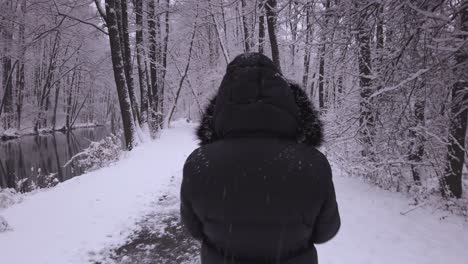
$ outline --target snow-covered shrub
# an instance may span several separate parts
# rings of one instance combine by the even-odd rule
[[[0,209],[3,209],[8,207],[14,204],[18,203],[22,201],[22,195],[14,190],[15,189],[0,189]]]
[[[51,173],[43,175],[42,174],[38,176],[36,182],[36,186],[39,186],[39,188],[48,188],[56,186],[59,182],[58,178],[57,177],[57,173]]]
[[[7,221],[0,215],[0,233],[4,232],[11,229],[10,226],[9,226]]]
[[[390,191],[403,193],[409,197],[412,206],[427,205],[450,212],[454,214],[468,216],[468,196],[460,199],[442,198],[440,184],[446,165],[446,132],[443,128],[444,120],[431,110],[426,111],[427,121],[424,128],[419,128],[417,135],[421,135],[422,140],[411,134],[411,113],[393,109],[393,105],[384,100],[378,105],[379,113],[377,122],[372,137],[373,141],[371,147],[367,149],[367,156],[363,145],[359,120],[359,104],[350,104],[356,99],[350,98],[341,102],[350,106],[327,110],[322,117],[324,123],[326,142],[323,149],[334,164],[339,167],[348,175],[360,178],[369,183]],[[416,139],[421,140],[424,150],[420,160],[411,160],[411,151]],[[401,111],[400,115],[394,115],[393,111]],[[468,185],[464,185],[464,190],[468,190]]]
[[[86,172],[98,169],[106,166],[115,161],[119,160],[122,152],[122,146],[121,141],[119,137],[115,135],[111,135],[100,141],[96,142],[92,142],[84,151],[74,156],[65,166],[67,165],[75,159],[77,159],[77,163],[80,167],[84,168]]]
[[[54,187],[55,186],[60,182],[58,178],[57,179],[58,174],[56,173],[51,173],[43,174],[41,168],[37,169],[37,174],[32,177],[19,179],[20,180],[16,180],[16,186],[15,188],[21,192],[28,192],[33,191],[37,189]]]
[[[4,140],[8,140],[18,138],[20,136],[17,130],[12,128],[11,128],[1,132],[0,133],[0,139]]]

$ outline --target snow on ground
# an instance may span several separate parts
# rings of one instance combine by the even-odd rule
[[[0,212],[14,229],[0,234],[0,263],[85,263],[90,259],[97,259],[88,252],[102,252],[112,248],[126,249],[128,255],[132,248],[131,236],[141,230],[141,223],[147,221],[149,229],[155,223],[164,223],[165,219],[157,220],[158,214],[167,217],[169,212],[177,213],[178,203],[178,186],[180,182],[182,165],[186,157],[197,146],[193,136],[193,126],[179,122],[171,129],[164,132],[159,140],[147,144],[132,151],[129,156],[114,166],[81,176],[60,184],[54,188],[25,197],[23,201]],[[366,263],[385,264],[389,263],[416,264],[465,263],[468,259],[468,224],[465,219],[427,207],[420,207],[410,211],[409,200],[403,195],[382,190],[362,182],[358,179],[347,177],[334,167],[334,179],[342,220],[342,228],[335,239],[318,247],[319,260],[321,264]],[[164,246],[150,244],[159,237],[156,229],[146,242],[136,245],[155,250]]]
[[[358,179],[343,176],[337,168],[333,168],[334,174],[334,180],[342,222],[341,230],[335,238],[328,243],[317,246],[320,264],[330,264],[352,263],[361,264],[392,264],[397,263],[408,264],[468,263],[468,225],[467,220],[436,209],[425,207],[415,208],[409,205],[408,199],[401,194],[386,191],[362,182]]]
[[[174,172],[179,171],[188,154],[197,146],[192,135],[193,126],[179,122],[172,129],[163,132],[159,140],[146,144],[133,150],[127,157],[113,166],[89,173],[64,182],[53,188],[24,197],[23,201],[0,212],[13,230],[0,233],[0,263],[28,264],[33,263],[86,263],[90,253],[114,245],[122,244],[137,220],[150,210],[151,203],[165,188]]]

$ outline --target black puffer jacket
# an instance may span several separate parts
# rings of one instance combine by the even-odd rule
[[[326,242],[336,234],[340,226],[340,221],[330,167],[326,157],[315,148],[322,142],[321,124],[306,95],[299,86],[286,82],[268,57],[255,53],[239,55],[229,65],[216,97],[210,101],[197,133],[202,145],[190,155],[185,164],[181,194],[181,214],[183,223],[194,237],[203,241],[201,257],[203,264],[260,264],[265,263],[310,264],[317,263],[317,256],[314,244]]]

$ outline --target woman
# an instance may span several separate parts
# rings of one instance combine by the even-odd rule
[[[190,155],[185,163],[181,191],[181,218],[193,237],[202,241],[201,264],[261,264],[265,263],[310,264],[317,263],[317,255],[314,244],[323,243],[334,237],[340,226],[340,221],[330,166],[325,156],[315,148],[323,141],[321,124],[306,95],[298,86],[287,82],[269,58],[257,53],[248,53],[237,56],[229,65],[216,97],[210,101],[197,132],[201,146]]]

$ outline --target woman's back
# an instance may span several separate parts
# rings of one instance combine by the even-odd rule
[[[213,114],[205,119],[197,134],[201,137],[202,146],[193,152],[187,160],[184,169],[184,177],[181,193],[181,211],[183,221],[195,237],[203,240],[202,257],[202,264],[219,263],[315,263],[317,259],[314,243],[324,242],[334,236],[338,230],[340,223],[331,176],[331,171],[327,159],[313,145],[298,142],[298,131],[306,131],[306,127],[300,127],[304,122],[304,110],[287,83],[273,73],[262,71],[266,66],[262,65],[259,75],[253,65],[248,64],[246,72],[239,62],[234,70],[239,78],[250,79],[249,83],[269,83],[268,86],[248,88],[250,92],[242,93],[246,86],[240,87],[227,83],[225,78],[216,99],[212,101],[216,108],[206,112]],[[305,142],[320,142],[310,138],[314,133],[300,135]],[[264,79],[258,82],[255,78]],[[232,89],[236,89],[234,96]],[[254,89],[258,90],[249,94]]]

